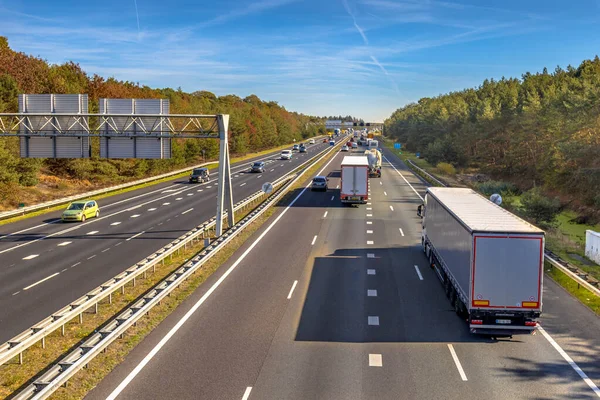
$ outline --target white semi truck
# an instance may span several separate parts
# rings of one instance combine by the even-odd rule
[[[369,178],[368,180],[369,170],[369,163],[366,156],[345,156],[341,165],[341,185],[340,198],[342,203],[347,204],[366,204],[368,200]]]
[[[545,236],[543,231],[502,208],[470,189],[429,187],[426,194],[423,213],[420,206],[418,212],[422,217],[422,246],[431,266],[435,271],[443,284],[447,295],[457,314],[467,320],[472,333],[489,335],[493,337],[504,337],[513,335],[534,333],[537,326],[536,319],[541,315]]]

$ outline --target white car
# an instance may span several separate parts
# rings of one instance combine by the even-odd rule
[[[309,142],[309,144],[315,144],[315,139],[310,139]]]
[[[341,151],[344,152],[350,151],[349,150],[349,149],[347,145],[345,145],[341,147]]]
[[[283,150],[281,153],[281,159],[284,160],[291,160],[292,156],[292,151],[290,150]]]
[[[352,148],[357,148],[358,146],[356,142],[352,142]]]

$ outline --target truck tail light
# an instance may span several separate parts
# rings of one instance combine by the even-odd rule
[[[472,321],[471,319],[471,324],[476,325],[481,325],[483,324],[483,320],[477,319],[473,319]]]
[[[537,322],[535,321],[525,321],[525,326],[532,326],[532,327],[537,325]]]
[[[539,304],[538,302],[527,301],[523,301],[522,303],[522,307],[525,308],[538,308]]]

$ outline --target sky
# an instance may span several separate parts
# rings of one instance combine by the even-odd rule
[[[168,0],[105,0],[101,2],[73,0],[0,0],[0,36],[7,36],[12,49],[44,58],[51,63],[77,62],[88,73],[135,82],[157,88],[180,87],[187,92],[205,90],[219,95],[234,94],[243,98],[253,93],[266,101],[276,101],[287,109],[312,115],[351,115],[373,122],[383,121],[396,109],[419,99],[478,86],[485,78],[519,77],[524,73],[575,65],[600,53],[600,0],[555,1],[551,0],[258,0]]]

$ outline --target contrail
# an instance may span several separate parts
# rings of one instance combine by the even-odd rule
[[[135,9],[136,13],[137,27],[138,31],[138,35],[140,34],[140,30],[139,15],[138,11],[137,0],[134,0]]]
[[[388,78],[393,85],[397,94],[400,95],[400,92],[397,84],[395,81],[389,74],[383,65],[379,62],[377,58],[372,55],[369,56],[372,60],[381,70]]]

